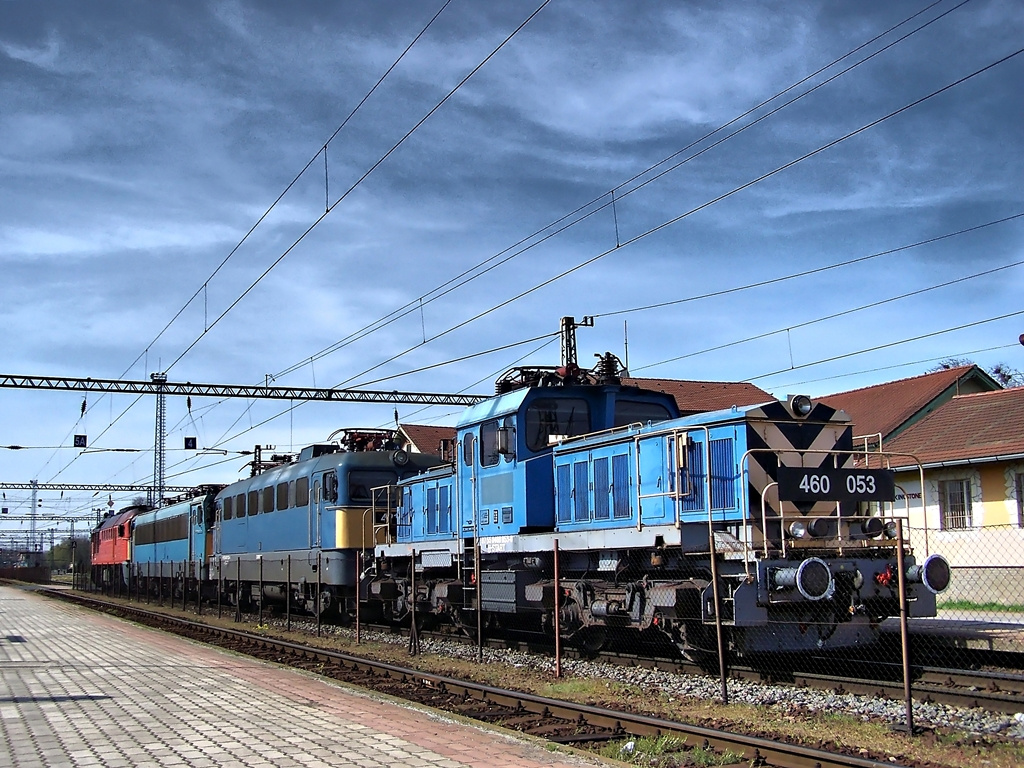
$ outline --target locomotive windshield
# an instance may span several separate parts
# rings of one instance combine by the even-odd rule
[[[657,422],[667,420],[673,416],[664,405],[657,403],[616,399],[613,427],[618,427],[636,423]]]
[[[528,407],[526,413],[526,427],[527,445],[530,450],[535,451],[544,449],[560,439],[585,434],[591,430],[589,406],[586,400],[578,398],[541,398],[532,402]]]
[[[378,504],[387,504],[388,498],[387,490],[379,486],[396,485],[398,477],[394,471],[380,470],[357,470],[350,472],[348,476],[349,496],[349,502],[353,504],[364,504],[368,505],[372,502]]]

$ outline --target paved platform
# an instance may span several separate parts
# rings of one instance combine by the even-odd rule
[[[197,644],[16,588],[0,585],[0,765],[21,768],[72,766],[115,768],[245,766],[249,767],[356,766],[523,768],[550,766],[561,768],[608,765],[599,759],[549,751],[542,743],[337,684],[308,675]]]
[[[1024,615],[1013,613],[970,611],[940,611],[938,616],[933,618],[908,618],[908,627],[912,640],[916,637],[927,637],[933,641],[954,648],[995,651],[1011,653],[1024,653]],[[900,632],[899,618],[888,618],[881,624],[882,633],[898,636]]]

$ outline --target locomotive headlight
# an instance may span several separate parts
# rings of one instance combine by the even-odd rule
[[[862,531],[865,537],[870,538],[876,538],[884,532],[885,525],[883,520],[878,517],[869,517],[862,522]]]
[[[895,539],[897,536],[897,525],[894,521],[890,521],[885,523],[884,530],[884,535],[889,539]]]
[[[942,592],[948,587],[951,577],[951,570],[948,562],[942,555],[934,554],[927,558],[923,564],[910,566],[907,570],[906,575],[907,580],[913,583],[922,583],[930,591],[937,594]]]
[[[807,535],[807,527],[803,522],[797,521],[793,521],[788,528],[789,533],[793,538],[802,539]]]
[[[810,398],[805,395],[795,395],[790,399],[790,404],[794,414],[800,417],[806,417],[812,410],[813,404]]]

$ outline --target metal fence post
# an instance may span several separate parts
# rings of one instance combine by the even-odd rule
[[[729,697],[727,683],[724,636],[722,624],[717,555],[714,537],[714,531],[709,527],[709,549],[714,603],[715,601],[715,617],[721,688],[722,704],[729,704]]]
[[[286,576],[286,631],[291,632],[291,627],[290,598],[291,592],[291,556],[290,553],[287,557]]]
[[[263,606],[264,602],[263,598],[264,594],[263,575],[263,560],[262,555],[258,555],[259,567],[259,581],[258,610],[258,624],[263,625]]]
[[[241,583],[240,573],[241,557],[240,554],[236,562],[236,599],[235,622],[241,622],[242,581]]]
[[[360,643],[360,587],[361,559],[361,551],[357,550],[355,558],[355,621],[355,641],[357,645]]]
[[[416,594],[415,563],[416,551],[414,547],[411,552],[410,567],[410,592],[411,618],[409,642],[408,652],[414,656],[419,654],[420,649],[417,626],[416,613]]]
[[[907,731],[909,735],[914,735],[913,704],[911,686],[911,679],[908,624],[908,609],[905,578],[904,540],[902,519],[896,519],[897,531],[897,587],[899,591],[901,647]]]
[[[482,573],[480,559],[480,555],[479,536],[474,536],[474,570],[476,586],[477,640],[477,657],[478,663],[482,663],[483,659],[482,618]]]
[[[317,564],[316,568],[317,576],[317,583],[316,587],[317,591],[315,604],[317,617],[317,636],[321,637],[321,618],[323,609],[322,602],[321,575],[321,552],[318,548],[317,553]],[[358,622],[357,624],[357,644],[358,642]]]
[[[555,653],[555,678],[561,678],[561,647],[560,624],[560,600],[561,594],[559,544],[558,539],[555,539],[553,548],[554,558],[554,621]]]

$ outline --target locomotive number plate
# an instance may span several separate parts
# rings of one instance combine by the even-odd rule
[[[894,474],[888,470],[867,470],[824,468],[797,468],[781,466],[778,470],[779,498],[783,500],[795,502],[838,501],[895,501]]]

